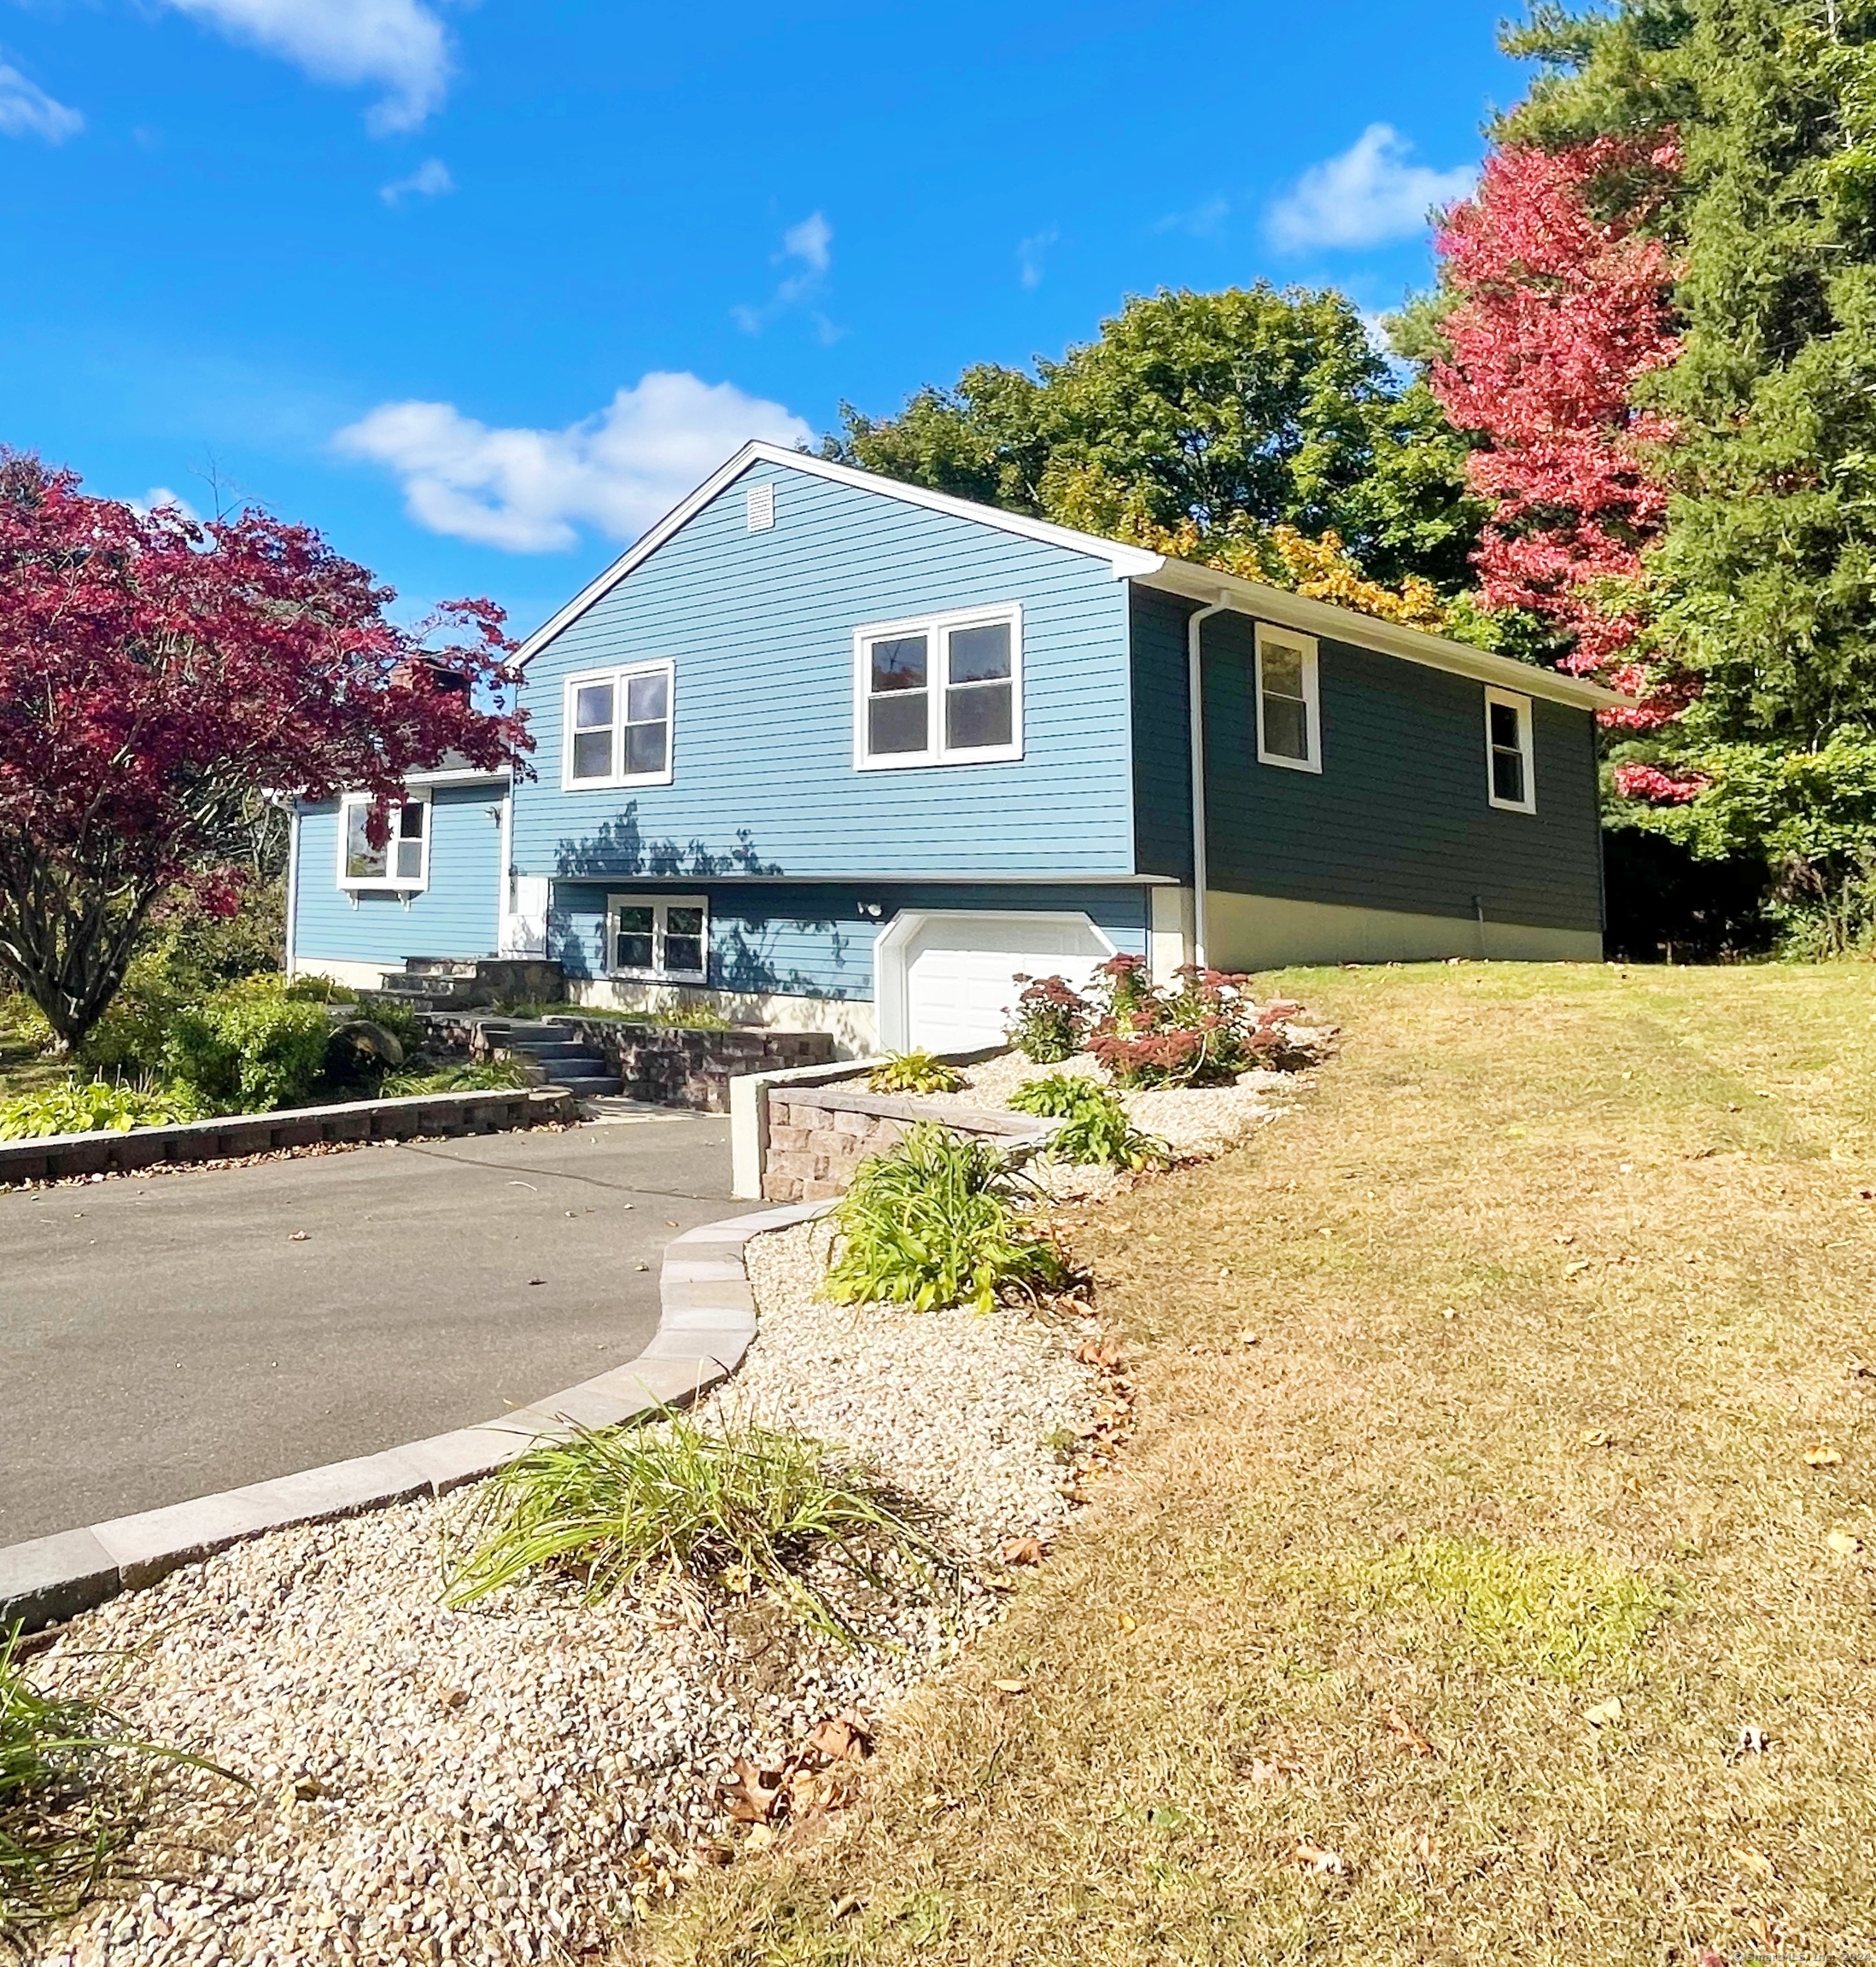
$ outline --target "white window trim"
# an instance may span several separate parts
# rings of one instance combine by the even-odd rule
[[[854,632],[854,765],[858,771],[877,771],[1011,762],[1023,757],[1023,614],[1020,604],[1014,602],[862,626]],[[1007,745],[952,750],[943,743],[944,678],[949,668],[944,637],[950,630],[1002,622],[1008,622],[1011,631],[1012,737]],[[874,756],[868,752],[870,668],[869,646],[874,640],[922,633],[928,639],[927,747],[925,750]]]
[[[427,790],[407,786],[405,800],[390,803],[388,808],[388,823],[393,831],[386,844],[394,849],[388,861],[386,876],[375,878],[350,876],[347,866],[350,809],[371,804],[370,794],[346,794],[339,800],[336,861],[337,885],[346,892],[385,892],[411,895],[428,889],[435,809]],[[399,814],[405,805],[421,804],[430,809],[426,812],[421,840],[422,873],[415,879],[397,877],[394,872],[395,833]]]
[[[1318,643],[1315,638],[1259,622],[1255,627],[1254,687],[1258,760],[1261,764],[1318,774],[1322,772],[1323,734],[1320,714]],[[1266,750],[1265,735],[1263,672],[1266,638],[1287,649],[1299,649],[1302,655],[1302,680],[1310,743],[1310,756],[1300,759]]]
[[[669,895],[662,893],[622,891],[608,893],[606,907],[605,962],[605,975],[641,981],[693,984],[707,983],[710,953],[710,925],[708,898],[699,895]],[[670,971],[663,961],[667,935],[668,911],[674,908],[691,908],[703,911],[703,970],[694,972]],[[617,967],[615,963],[617,914],[623,908],[648,908],[653,910],[653,966],[646,969]]]
[[[563,791],[574,792],[671,785],[675,769],[675,662],[667,658],[577,672],[564,679],[563,695],[561,783]],[[626,686],[631,678],[659,672],[666,677],[667,737],[664,769],[656,773],[617,773],[603,778],[576,778],[573,775],[575,693],[579,687],[610,682],[615,689],[613,731],[616,756],[623,760],[622,727],[625,721]]]
[[[1484,691],[1485,756],[1488,804],[1496,809],[1528,814],[1536,812],[1532,698],[1521,694],[1490,686]],[[1508,801],[1499,797],[1496,791],[1490,709],[1495,703],[1511,708],[1517,713],[1526,797],[1522,801]]]

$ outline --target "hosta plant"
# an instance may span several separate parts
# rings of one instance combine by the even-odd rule
[[[73,1083],[26,1094],[0,1103],[0,1140],[34,1139],[95,1131],[127,1131],[137,1127],[163,1126],[203,1118],[207,1110],[184,1089],[155,1092],[99,1081]]]
[[[1003,1294],[1062,1288],[1070,1279],[1061,1253],[1032,1219],[1031,1196],[1017,1161],[982,1141],[956,1135],[935,1122],[914,1125],[897,1147],[862,1162],[832,1216],[839,1237],[825,1287],[834,1302],[897,1301],[923,1310],[966,1305],[987,1311]]]
[[[1171,1153],[1165,1142],[1134,1127],[1118,1094],[1082,1076],[1055,1073],[1023,1083],[1008,1100],[1013,1109],[1061,1122],[1050,1136],[1049,1152],[1058,1159],[1079,1165],[1095,1164],[1137,1169],[1170,1164]]]
[[[891,1055],[868,1072],[867,1084],[874,1093],[917,1094],[959,1091],[964,1083],[961,1074],[926,1050],[916,1049]]]

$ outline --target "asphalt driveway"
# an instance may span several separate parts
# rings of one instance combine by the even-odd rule
[[[675,1231],[732,1212],[728,1120],[662,1112],[621,1124],[364,1148],[329,1156],[26,1192],[0,1191],[0,1545],[384,1449],[526,1405],[634,1357],[657,1326],[659,1257]]]

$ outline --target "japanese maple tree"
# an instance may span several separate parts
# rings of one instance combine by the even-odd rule
[[[1674,714],[1680,700],[1671,680],[1650,674],[1630,653],[1645,622],[1640,590],[1644,552],[1667,522],[1667,488],[1646,454],[1672,435],[1666,419],[1635,403],[1638,382],[1674,361],[1679,347],[1670,302],[1674,266],[1664,242],[1639,230],[1680,162],[1671,140],[1600,137],[1555,149],[1511,143],[1488,156],[1476,195],[1449,211],[1437,236],[1445,283],[1457,301],[1440,324],[1450,355],[1432,365],[1431,388],[1455,423],[1487,439],[1466,460],[1471,483],[1493,505],[1475,560],[1487,606],[1526,610],[1552,622],[1570,641],[1560,667],[1652,695],[1633,721],[1654,724]]]
[[[520,762],[530,745],[520,713],[498,708],[511,651],[500,609],[480,599],[448,604],[417,634],[386,619],[393,592],[330,550],[315,531],[254,511],[200,524],[172,507],[149,512],[84,493],[75,475],[15,455],[0,457],[0,972],[32,998],[64,1047],[81,1043],[112,999],[161,897],[188,884],[207,909],[232,912],[242,845],[257,795],[324,797],[350,789],[373,794],[377,835],[407,773],[454,758],[483,769]]]

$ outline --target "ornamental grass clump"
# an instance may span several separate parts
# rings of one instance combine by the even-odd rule
[[[0,1941],[74,1911],[102,1882],[143,1821],[149,1760],[157,1757],[225,1775],[202,1759],[128,1740],[108,1710],[93,1699],[47,1695],[28,1678],[20,1660],[20,1636],[18,1628],[0,1640]]]
[[[963,1076],[927,1050],[917,1049],[891,1055],[870,1071],[866,1082],[870,1091],[879,1094],[925,1094],[957,1092],[963,1085]]]
[[[1070,1275],[1058,1248],[1037,1228],[1030,1211],[1033,1191],[1021,1177],[1020,1159],[931,1121],[914,1125],[895,1148],[864,1160],[831,1216],[837,1232],[836,1255],[824,1287],[833,1302],[897,1302],[925,1311],[967,1304],[987,1312],[1002,1296],[1064,1288]]]
[[[588,1604],[668,1579],[692,1588],[710,1584],[739,1596],[765,1587],[789,1603],[809,1627],[851,1644],[858,1637],[847,1618],[806,1575],[811,1564],[831,1560],[851,1576],[879,1587],[896,1560],[926,1581],[956,1567],[868,1464],[817,1439],[742,1421],[717,1433],[670,1412],[653,1425],[577,1431],[569,1440],[535,1446],[489,1482],[481,1541],[447,1559],[445,1604],[459,1608],[537,1570],[575,1577]]]
[[[1055,1159],[1078,1165],[1102,1165],[1137,1169],[1169,1166],[1172,1156],[1166,1142],[1136,1129],[1117,1093],[1082,1076],[1055,1073],[1023,1083],[1008,1099],[1013,1110],[1061,1121],[1050,1137],[1049,1152]]]

